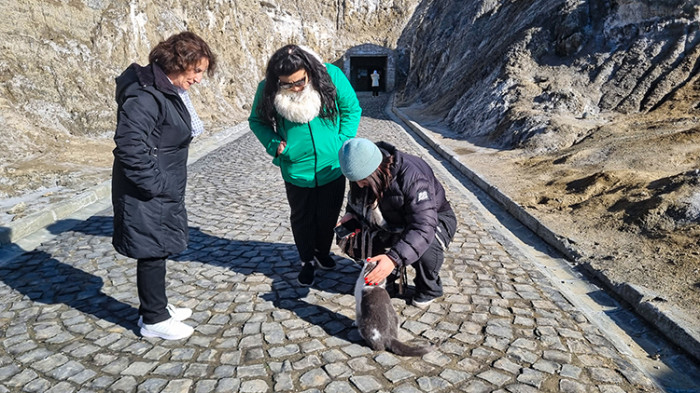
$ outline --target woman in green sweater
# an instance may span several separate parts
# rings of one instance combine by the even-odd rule
[[[335,267],[335,262],[329,254],[336,224],[345,194],[345,179],[340,169],[338,153],[343,143],[356,135],[361,115],[361,109],[354,90],[344,74],[338,67],[328,63],[323,63],[317,55],[309,49],[295,45],[286,45],[275,52],[268,62],[265,80],[259,83],[249,119],[250,128],[273,159],[273,164],[279,166],[285,185],[287,198],[291,209],[290,220],[295,243],[302,263],[302,268],[298,278],[300,285],[309,286],[313,284],[316,267],[331,269]]]

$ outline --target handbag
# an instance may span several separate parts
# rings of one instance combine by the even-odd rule
[[[374,239],[381,231],[377,229],[374,229],[365,222],[363,219],[360,228],[356,230],[348,236],[341,237],[336,234],[336,243],[343,253],[356,262],[363,264],[361,261],[373,256],[372,249]]]
[[[362,258],[362,245],[361,236],[358,234],[352,234],[344,237],[336,236],[336,243],[342,252],[351,259],[358,263]]]
[[[336,236],[336,243],[342,252],[356,263],[363,265],[363,261],[372,256],[372,244],[375,237],[381,232],[377,230],[371,230],[369,226],[363,225],[360,231],[344,237]],[[397,270],[398,283],[397,288],[398,293],[401,297],[406,293],[407,279],[406,266],[400,266]]]
[[[376,239],[378,248],[388,247],[396,241],[395,237],[400,235],[403,231],[403,228],[383,228],[380,226],[370,224],[370,220],[365,218],[367,214],[359,214],[360,211],[368,212],[362,207],[367,205],[366,201],[367,195],[365,193],[364,204],[359,205],[348,202],[348,210],[353,213],[355,217],[359,217],[362,224],[359,230],[347,236],[341,237],[336,235],[336,243],[342,252],[356,263],[363,265],[366,259],[373,256],[373,247]],[[405,295],[407,286],[407,275],[405,266],[400,266],[396,271],[396,277],[398,281],[397,291],[400,296]],[[371,207],[381,215],[376,203]],[[348,195],[348,201],[353,201],[349,193]]]

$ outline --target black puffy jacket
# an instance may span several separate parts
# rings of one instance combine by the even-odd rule
[[[187,246],[188,236],[187,215],[184,202],[187,176],[188,147],[191,141],[191,122],[189,113],[174,87],[160,67],[156,65],[141,66],[133,63],[116,80],[116,99],[118,106],[112,181],[112,200],[114,211],[114,225],[113,244],[118,253],[134,258],[166,257],[183,251]]]
[[[421,158],[402,152],[386,142],[376,142],[377,146],[386,154],[394,155],[394,162],[391,169],[392,175],[392,180],[388,188],[384,193],[378,205],[383,217],[390,227],[402,229],[400,234],[388,245],[389,249],[386,254],[400,265],[406,266],[415,262],[425,253],[435,238],[439,217],[444,214],[454,217],[451,206],[446,198],[444,189],[434,174],[430,166]],[[351,187],[351,191],[355,190],[360,191],[358,187]]]

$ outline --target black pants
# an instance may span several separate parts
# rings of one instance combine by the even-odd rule
[[[373,97],[374,96],[378,96],[379,91],[379,87],[377,86],[372,86]]]
[[[144,324],[153,324],[168,320],[170,316],[167,310],[167,301],[165,280],[166,268],[166,257],[160,258],[146,258],[137,260],[137,287],[140,304],[139,309],[139,313],[143,318]]]
[[[324,256],[329,254],[334,234],[333,229],[337,223],[345,192],[345,176],[341,177],[323,186],[312,188],[297,187],[285,181],[286,194],[291,210],[290,219],[293,236],[301,261],[306,262],[312,260],[315,255]]]
[[[453,211],[451,210],[444,212],[440,212],[438,216],[438,226],[436,230],[436,237],[422,256],[410,266],[414,267],[416,275],[414,281],[416,295],[421,294],[431,297],[439,297],[443,295],[443,289],[439,273],[444,260],[444,255],[445,249],[451,241],[456,231],[456,217]]]

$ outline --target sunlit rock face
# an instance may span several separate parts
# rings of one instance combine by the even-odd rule
[[[208,41],[219,58],[219,72],[191,90],[195,104],[210,133],[245,120],[257,84],[272,52],[285,43],[302,43],[314,49],[327,61],[347,65],[346,53],[353,48],[378,47],[392,52],[391,76],[382,80],[396,88],[398,106],[411,106],[415,113],[438,119],[464,137],[482,144],[509,149],[519,147],[538,154],[568,147],[589,136],[594,130],[623,116],[656,113],[655,121],[694,113],[699,108],[678,96],[692,97],[693,76],[698,74],[700,0],[537,1],[483,0],[466,1],[360,0],[339,2],[297,1],[186,1],[29,0],[0,2],[0,126],[4,132],[0,149],[0,198],[49,187],[70,186],[76,179],[94,175],[95,182],[109,176],[111,141],[115,118],[114,79],[130,62],[146,63],[150,49],[170,34],[191,29]]]
[[[579,141],[597,127],[623,115],[645,114],[673,101],[680,90],[692,88],[692,79],[697,76],[700,36],[699,28],[700,2],[684,0],[655,0],[581,1],[577,0],[535,1],[484,0],[480,1],[423,2],[418,8],[399,42],[399,48],[407,48],[408,67],[405,88],[400,92],[397,102],[403,106],[413,106],[414,112],[442,119],[454,130],[478,143],[505,148],[523,147],[534,152],[544,152],[563,148]]]
[[[0,127],[3,131],[3,142],[0,148],[0,197],[66,182],[59,179],[75,169],[60,162],[77,160],[76,164],[105,168],[112,162],[109,147],[115,119],[114,78],[132,62],[146,64],[149,51],[160,41],[173,33],[190,30],[202,36],[219,57],[219,72],[192,89],[196,108],[210,130],[232,125],[246,119],[257,83],[262,77],[267,60],[274,50],[287,43],[305,44],[315,50],[328,62],[339,61],[346,50],[357,45],[370,44],[393,49],[419,0],[369,0],[336,2],[303,0],[290,2],[238,0],[188,1],[62,0],[26,0],[0,2],[0,106]],[[97,157],[62,157],[78,144],[107,153]],[[27,163],[58,165],[42,171],[56,174],[40,181],[36,166],[29,168]]]

